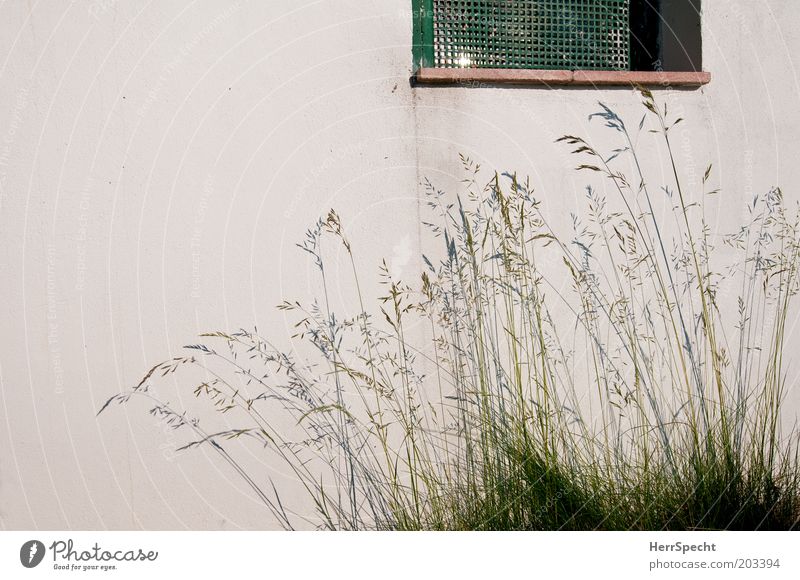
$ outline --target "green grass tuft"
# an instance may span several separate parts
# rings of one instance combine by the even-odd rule
[[[135,388],[108,401],[122,403],[146,397],[155,416],[194,435],[186,446],[208,445],[242,477],[286,529],[308,524],[331,529],[581,530],[794,529],[800,517],[800,471],[796,430],[782,427],[787,381],[786,334],[798,285],[800,225],[777,188],[747,203],[747,222],[730,235],[717,235],[706,221],[706,207],[719,193],[708,188],[712,167],[691,191],[682,183],[670,141],[671,120],[647,90],[640,91],[647,114],[634,132],[605,105],[596,115],[620,141],[615,151],[599,153],[583,137],[567,136],[559,140],[581,158],[579,167],[613,193],[608,197],[588,187],[585,213],[573,217],[570,233],[549,221],[530,184],[512,175],[489,174],[465,157],[465,192],[453,197],[427,184],[430,229],[442,245],[437,258],[424,258],[427,267],[418,285],[394,280],[385,264],[380,271],[385,291],[374,306],[364,303],[355,252],[335,211],[318,222],[300,246],[318,266],[321,295],[310,305],[286,301],[279,308],[297,314],[297,338],[308,347],[309,355],[299,358],[253,331],[207,334],[208,343],[189,346],[190,354],[155,366]],[[239,427],[215,432],[162,401],[153,390],[156,379],[189,366],[199,368],[204,378],[194,391]],[[316,507],[318,517],[304,522],[261,474],[248,473],[236,457],[232,439],[252,439],[285,466]],[[342,248],[352,270],[356,313],[343,316],[331,310],[324,246],[330,241]],[[660,139],[670,174],[663,188],[650,187],[637,146],[647,139]],[[720,247],[737,256],[727,267],[720,261]],[[278,417],[291,417],[294,428],[278,428]]]

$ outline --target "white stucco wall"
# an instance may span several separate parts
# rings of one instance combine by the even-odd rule
[[[454,88],[411,88],[411,17],[409,0],[307,0],[155,2],[100,0],[34,3],[11,0],[0,8],[0,529],[192,528],[196,529],[261,528],[273,525],[267,514],[235,477],[199,452],[173,455],[174,438],[139,406],[121,407],[98,419],[94,413],[109,396],[133,385],[150,365],[172,355],[202,331],[254,325],[276,337],[288,333],[287,320],[273,308],[283,297],[306,296],[313,287],[308,264],[294,245],[317,216],[335,206],[346,222],[368,280],[383,256],[407,276],[418,268],[420,182],[425,176],[448,188],[462,177],[458,153],[466,153],[487,166],[528,173],[555,216],[577,209],[586,178],[568,170],[575,164],[553,140],[565,133],[606,136],[586,120],[601,99],[636,124],[641,116],[640,100],[631,90]],[[797,56],[800,52],[800,12],[792,0],[706,0],[703,19],[703,67],[714,75],[710,84],[698,91],[659,90],[657,96],[686,118],[678,139],[681,168],[695,183],[710,161],[723,196],[718,225],[737,224],[744,200],[777,184],[797,200],[800,166]]]

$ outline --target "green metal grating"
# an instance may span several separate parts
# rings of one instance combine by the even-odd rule
[[[415,40],[419,65],[449,68],[468,67],[492,68],[628,70],[630,66],[629,0],[417,0]]]

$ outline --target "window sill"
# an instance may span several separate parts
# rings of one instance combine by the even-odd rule
[[[562,86],[585,87],[629,87],[633,85],[659,88],[697,88],[710,82],[711,74],[707,72],[607,71],[514,69],[464,68],[434,68],[426,67],[418,70],[415,76],[415,83],[423,85],[465,85],[476,86],[487,85]]]

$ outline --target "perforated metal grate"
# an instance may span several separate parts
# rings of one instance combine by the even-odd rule
[[[423,56],[426,66],[452,67],[624,70],[630,67],[629,0],[425,0],[419,23],[422,27],[420,37],[425,46]]]

